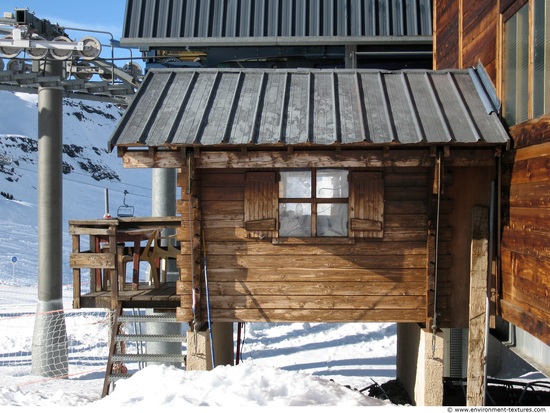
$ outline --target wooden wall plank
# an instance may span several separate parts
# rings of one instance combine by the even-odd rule
[[[264,268],[248,269],[239,268],[235,269],[219,268],[221,269],[210,269],[209,276],[212,282],[225,281],[229,279],[237,281],[249,281],[253,282],[260,281],[282,283],[286,282],[305,281],[310,280],[315,281],[321,279],[326,282],[335,281],[340,282],[347,281],[351,282],[378,283],[384,282],[407,283],[417,282],[423,279],[425,269],[404,269],[400,268],[382,269],[357,269],[351,272],[349,270],[336,268],[318,269],[314,272],[306,269],[281,268],[275,272],[273,270]]]
[[[328,308],[316,309],[306,309],[298,308],[290,310],[288,309],[263,309],[234,308],[230,309],[214,309],[211,314],[212,322],[302,322],[307,319],[311,322],[342,322],[343,319],[347,322],[388,322],[389,319],[395,322],[423,322],[422,308],[412,309],[332,309]],[[193,313],[191,309],[187,307],[178,307],[176,315],[178,321],[185,322],[193,321]]]
[[[527,311],[521,306],[514,305],[512,301],[505,300],[501,302],[501,313],[503,318],[529,332],[546,344],[550,346],[550,323],[547,322],[548,319],[544,319],[535,316]]]
[[[412,309],[408,310],[394,309],[350,309],[346,310],[342,309],[335,310],[331,309],[294,309],[290,311],[287,309],[216,309],[212,314],[212,322],[230,322],[235,321],[250,322],[254,321],[267,322],[302,322],[307,319],[311,322],[340,322],[345,319],[348,322],[387,322],[392,319],[395,322],[423,322],[423,313],[422,309]]]
[[[514,228],[507,228],[503,235],[502,239],[501,248],[508,253],[515,252],[537,258],[543,258],[550,259],[550,232],[537,232],[527,231],[522,228],[518,229]]]
[[[425,282],[415,281],[406,283],[385,281],[373,283],[341,281],[336,282],[328,281],[299,281],[289,280],[282,283],[258,281],[211,281],[210,289],[213,301],[217,296],[234,296],[241,297],[250,295],[260,303],[266,296],[271,297],[283,296],[288,298],[298,296],[322,297],[329,302],[334,302],[336,298],[360,296],[364,298],[375,297],[379,300],[383,300],[387,297],[398,296],[403,299],[403,307],[406,307],[407,297],[420,297],[424,300],[426,288]],[[284,299],[279,302],[283,307],[289,305]]]
[[[511,207],[536,208],[546,208],[550,207],[550,182],[542,182],[528,183],[520,185],[515,185],[509,188],[505,193],[507,197],[507,204]]]
[[[550,157],[537,157],[524,160],[516,160],[513,165],[513,168],[509,167],[505,167],[504,173],[509,175],[509,181],[512,185],[517,184],[543,182],[548,182],[550,179]]]
[[[545,154],[550,143],[550,114],[546,114],[538,118],[529,120],[521,124],[515,125],[510,128],[510,133],[513,138],[515,148],[518,149],[516,155],[520,155],[521,151],[520,148],[524,148],[533,150],[537,147],[544,154]]]

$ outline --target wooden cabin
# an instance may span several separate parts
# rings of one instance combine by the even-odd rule
[[[478,71],[410,72],[299,70],[167,69],[150,71],[111,140],[126,167],[177,168],[180,194],[177,211],[182,220],[176,236],[182,250],[177,262],[180,275],[177,291],[181,298],[177,319],[191,322],[198,313],[204,322],[206,314],[204,271],[208,271],[212,321],[316,321],[321,322],[372,321],[417,322],[430,326],[436,304],[439,327],[460,322],[460,308],[468,310],[468,267],[472,207],[489,204],[490,182],[496,178],[496,162],[509,139],[496,113],[483,105],[484,91]]]

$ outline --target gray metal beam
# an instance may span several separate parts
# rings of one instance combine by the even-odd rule
[[[314,36],[304,37],[282,36],[248,37],[222,38],[204,37],[186,38],[123,38],[120,43],[122,47],[138,47],[145,51],[155,48],[215,47],[274,46],[317,46],[321,44],[325,46],[334,45],[405,45],[409,44],[428,45],[432,44],[432,35],[426,35],[424,36]]]

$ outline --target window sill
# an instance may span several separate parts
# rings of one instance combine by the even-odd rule
[[[284,238],[272,238],[272,244],[277,245],[344,245],[355,244],[355,238],[345,237],[325,237],[307,238],[288,237]]]

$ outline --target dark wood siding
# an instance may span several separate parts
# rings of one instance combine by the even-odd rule
[[[350,230],[352,236],[363,238],[382,238],[384,231],[384,185],[383,174],[380,172],[352,172],[350,180]]]
[[[505,159],[503,166],[503,231],[501,251],[502,259],[502,272],[500,304],[500,313],[502,317],[525,330],[550,346],[550,172],[550,116],[513,127],[511,132],[515,139],[517,146]]]
[[[338,238],[296,239],[273,242],[272,235],[258,238],[256,227],[253,232],[245,229],[245,194],[247,186],[247,171],[243,169],[200,169],[201,185],[200,195],[201,223],[204,231],[212,317],[212,321],[329,322],[425,322],[427,315],[428,255],[427,251],[429,199],[433,174],[430,168],[403,168],[384,172],[366,171],[379,177],[384,191],[383,238]],[[190,226],[181,226],[178,236],[181,242],[182,254],[179,260],[181,276],[177,291],[182,297],[178,315],[180,320],[192,321],[192,282],[191,259]],[[179,177],[179,185],[183,188],[187,180],[183,169]],[[182,199],[178,213],[184,216],[187,212]],[[200,302],[205,315],[205,299]],[[203,282],[201,298],[205,296]]]
[[[277,173],[273,171],[265,172],[246,172],[245,177],[244,200],[244,228],[249,231],[249,236],[262,239],[266,237],[270,237],[277,236],[278,209],[276,200],[278,191],[277,180]]]
[[[497,3],[493,0],[465,0],[463,7],[464,14],[463,19],[462,35],[463,37],[462,43],[463,67],[474,67],[481,61],[493,82],[496,84],[497,35],[498,23],[498,12]]]
[[[434,23],[434,69],[459,68],[459,11],[458,2],[454,0],[443,0],[434,2],[435,25]]]
[[[436,17],[434,34],[436,48],[434,65],[436,69],[463,68],[475,66],[481,61],[492,80],[496,85],[497,65],[497,35],[499,15],[498,2],[491,0],[463,0],[462,3],[453,0],[435,1],[435,13]]]

